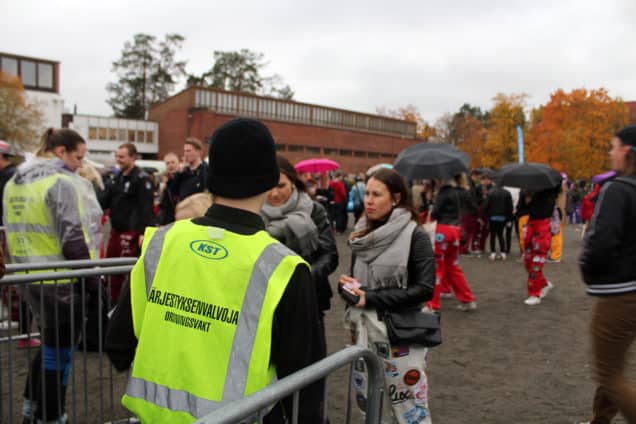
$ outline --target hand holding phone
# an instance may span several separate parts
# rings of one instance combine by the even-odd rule
[[[358,281],[349,277],[347,278],[345,283],[340,285],[341,291],[340,289],[340,294],[347,303],[351,305],[355,305],[359,303],[361,297],[355,293],[355,289],[357,289],[362,285]],[[343,280],[341,278],[341,283]]]

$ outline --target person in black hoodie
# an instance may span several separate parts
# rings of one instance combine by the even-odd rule
[[[589,230],[585,235],[583,251],[580,260],[580,267],[583,279],[587,286],[587,293],[598,297],[592,316],[591,330],[592,336],[593,366],[598,385],[593,404],[593,417],[590,422],[594,424],[609,423],[619,411],[628,423],[636,423],[636,388],[624,375],[627,354],[636,337],[636,229],[634,225],[636,221],[636,124],[621,129],[612,140],[609,154],[612,168],[620,174],[619,178],[602,186]]]
[[[432,300],[427,304],[431,310],[440,310],[440,299],[442,292],[449,293],[451,288],[460,303],[458,309],[464,311],[471,311],[477,308],[474,296],[468,284],[463,271],[459,265],[459,249],[461,241],[461,232],[460,223],[462,211],[466,209],[466,204],[470,199],[469,193],[466,189],[466,185],[463,174],[443,181],[434,201],[434,207],[430,217],[437,222],[435,240],[435,250],[437,282]]]
[[[245,296],[243,307],[235,298],[222,294],[238,289],[240,279],[222,278],[214,271],[227,267],[228,271],[244,275],[244,266],[255,260],[247,253],[264,238],[271,238],[264,233],[265,226],[259,212],[268,191],[279,182],[279,171],[275,157],[275,143],[268,128],[258,120],[238,118],[224,124],[215,131],[209,145],[210,176],[207,187],[215,197],[214,202],[203,217],[180,221],[172,226],[163,227],[144,238],[144,255],[133,271],[130,284],[125,285],[107,331],[105,350],[117,370],[122,371],[132,367],[131,381],[139,381],[135,368],[141,363],[140,372],[154,367],[162,372],[156,372],[155,382],[170,390],[169,385],[181,378],[184,389],[170,391],[166,396],[154,396],[152,391],[141,393],[148,402],[169,405],[164,409],[167,422],[177,414],[189,414],[198,418],[218,408],[220,399],[200,402],[202,394],[210,396],[205,388],[216,373],[226,374],[226,386],[239,387],[247,380],[232,381],[225,370],[234,370],[236,375],[259,373],[275,368],[277,378],[281,379],[322,359],[318,308],[309,266],[303,261],[295,266],[282,294],[270,293],[274,278],[266,284],[267,295],[279,296],[275,310],[264,307],[255,315],[249,310],[257,305],[254,295],[263,296],[265,292]],[[153,315],[148,312],[152,308],[167,309],[165,305],[146,301],[144,309],[135,311],[139,303],[132,303],[131,290],[143,289],[144,281],[136,277],[152,259],[146,255],[161,230],[167,232],[163,249],[167,250],[158,262],[167,261],[180,254],[179,262],[192,265],[197,278],[185,279],[182,275],[156,274],[152,284],[179,290],[181,285],[191,293],[199,293],[209,305],[220,301],[240,308],[239,320],[245,323],[244,332],[255,332],[259,327],[259,337],[249,347],[270,341],[269,366],[258,358],[232,360],[229,365],[219,364],[216,372],[211,372],[214,363],[202,371],[193,364],[209,363],[212,351],[223,351],[232,341],[224,328],[203,333],[183,327],[183,339],[191,339],[191,343],[165,343],[165,331],[174,332],[175,323],[166,321],[163,314]],[[246,247],[245,252],[238,248],[231,262],[212,261],[170,242],[170,233],[177,235],[185,231],[207,231],[209,239],[233,239]],[[317,381],[300,391],[298,423],[321,424],[320,404],[325,386]],[[265,252],[254,267],[254,274],[290,273],[279,261],[280,255]],[[264,419],[265,424],[289,423],[293,404],[291,395],[274,406]],[[164,344],[164,349],[156,352],[144,352],[144,346],[150,339]],[[270,252],[282,252],[286,257],[296,255],[273,239]],[[175,399],[188,398],[185,408],[178,401],[166,402],[175,391]],[[164,368],[166,358],[180,358]],[[246,351],[241,348],[233,352],[243,357]],[[260,332],[259,322],[263,323],[265,331]],[[210,284],[222,290],[209,290]],[[194,361],[191,352],[201,358]],[[143,331],[138,331],[138,324],[143,326]],[[154,384],[143,379],[150,387]]]
[[[528,274],[528,298],[523,302],[527,305],[534,306],[539,304],[552,288],[553,284],[544,277],[543,270],[551,244],[550,218],[553,214],[557,195],[562,187],[560,182],[556,187],[529,194],[530,199],[526,206],[529,217],[526,228],[524,243],[524,264]]]
[[[510,192],[499,186],[495,186],[488,191],[487,197],[484,206],[484,214],[489,220],[490,242],[490,260],[495,260],[497,256],[496,245],[496,241],[495,236],[499,240],[500,252],[500,256],[502,260],[506,260],[506,253],[510,250],[504,241],[504,230],[507,223],[512,221],[513,217],[513,204]]]

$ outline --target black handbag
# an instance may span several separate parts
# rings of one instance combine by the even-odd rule
[[[441,333],[440,316],[438,313],[416,311],[405,311],[401,312],[391,311],[386,311],[383,317],[391,345],[421,345],[427,347],[434,347],[442,343]]]

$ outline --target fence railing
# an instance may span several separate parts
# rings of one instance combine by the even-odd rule
[[[0,332],[0,423],[36,422],[34,417],[25,420],[23,413],[23,401],[25,397],[35,399],[35,393],[40,393],[43,401],[48,407],[42,409],[42,422],[52,419],[62,410],[59,389],[67,377],[65,411],[68,421],[82,423],[128,420],[130,414],[119,403],[127,383],[127,373],[116,373],[103,352],[103,342],[106,330],[107,312],[114,306],[109,295],[113,277],[129,273],[136,258],[123,258],[114,260],[70,261],[55,263],[8,265],[8,271],[22,274],[7,275],[0,280],[1,308],[7,318]],[[67,343],[74,358],[67,375],[50,371],[63,368],[63,356],[68,352]],[[33,344],[38,336],[55,347],[53,355],[44,353]],[[33,312],[41,317],[46,315],[49,322],[41,333],[36,332]],[[30,298],[35,298],[35,305],[28,306],[17,292],[27,291]],[[59,294],[67,297],[68,303],[51,302],[50,296],[57,300]],[[81,339],[80,347],[75,351],[76,341]],[[64,270],[38,272],[58,268]],[[92,299],[87,295],[90,290],[93,295]]]
[[[230,404],[200,419],[196,423],[205,424],[233,424],[256,415],[257,422],[261,423],[263,415],[268,407],[292,394],[294,395],[293,401],[292,424],[298,423],[298,399],[300,390],[325,377],[344,366],[351,365],[361,359],[365,361],[368,374],[368,387],[365,417],[366,424],[375,424],[380,423],[384,385],[384,368],[381,360],[371,351],[362,347],[352,346],[335,353],[324,359],[287,377],[244,399]],[[349,421],[351,401],[347,404],[347,422]]]
[[[19,272],[24,272],[40,270],[79,269],[78,268],[106,267],[119,266],[134,265],[138,258],[130,257],[124,257],[122,258],[111,258],[91,260],[73,260],[39,263],[8,264],[6,267],[6,272],[7,274]],[[4,281],[10,277],[6,276]]]
[[[22,405],[24,396],[32,398],[35,384],[27,384],[27,375],[34,362],[39,362],[41,385],[35,390],[41,390],[44,403],[51,392],[46,388],[46,378],[61,378],[45,374],[45,359],[39,350],[30,350],[28,342],[42,335],[35,330],[31,310],[21,298],[14,297],[17,288],[36,287],[35,293],[40,292],[40,306],[34,310],[42,316],[46,313],[43,299],[45,288],[54,292],[68,288],[68,283],[59,282],[72,280],[77,290],[71,290],[70,311],[70,317],[80,316],[82,320],[70,319],[66,327],[54,327],[54,337],[58,351],[60,339],[68,336],[72,340],[82,339],[81,347],[74,352],[74,360],[69,372],[65,408],[69,423],[100,422],[138,422],[120,405],[120,399],[125,390],[128,377],[127,373],[117,373],[104,355],[103,344],[107,321],[106,313],[114,306],[109,296],[112,277],[129,273],[136,258],[118,258],[114,259],[83,261],[67,261],[56,263],[8,265],[8,271],[21,274],[7,275],[0,280],[0,309],[8,314],[6,322],[12,325],[12,318],[19,318],[21,322],[19,328],[8,327],[0,330],[0,423],[36,422],[23,419]],[[366,407],[366,423],[380,423],[384,385],[384,368],[381,360],[369,350],[358,347],[349,347],[285,378],[243,400],[231,404],[197,421],[201,423],[235,423],[243,419],[255,416],[260,423],[269,406],[293,394],[292,423],[298,423],[298,395],[302,389],[344,367],[361,360],[365,362],[368,375],[368,389]],[[88,284],[93,284],[99,276],[98,299],[107,298],[105,302],[87,305]],[[55,303],[52,314],[57,318],[66,311]],[[87,337],[92,331],[97,341],[96,346],[88,346]],[[349,397],[346,407],[347,423],[351,413],[351,400]],[[17,346],[18,340],[28,343],[23,349]],[[77,302],[73,302],[73,295],[78,297]],[[61,271],[37,271],[57,269]],[[91,326],[91,312],[94,322]],[[60,361],[59,353],[55,360]],[[43,421],[48,420],[45,413]]]

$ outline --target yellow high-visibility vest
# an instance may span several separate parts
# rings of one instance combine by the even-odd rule
[[[146,423],[190,423],[230,402],[243,398],[267,386],[277,376],[270,360],[272,327],[276,308],[296,267],[305,262],[297,255],[263,231],[250,235],[242,235],[220,228],[197,225],[189,221],[179,221],[170,226],[146,231],[142,253],[131,274],[131,303],[135,336],[139,341],[127,390],[122,400],[124,406]]]

